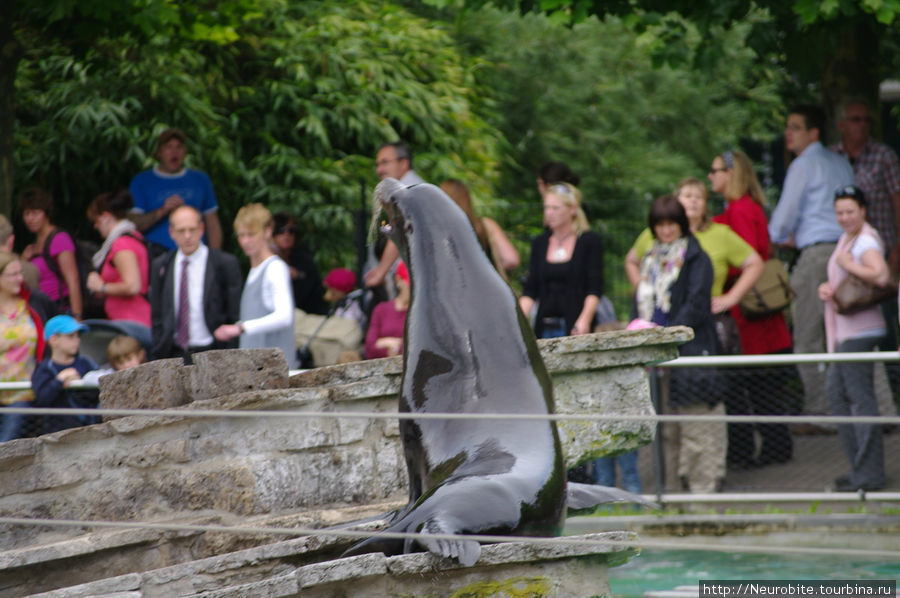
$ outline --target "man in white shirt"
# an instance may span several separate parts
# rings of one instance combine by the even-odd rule
[[[150,277],[153,343],[152,358],[183,357],[188,364],[192,354],[210,349],[237,348],[237,342],[222,343],[214,339],[212,332],[222,324],[239,320],[240,302],[243,280],[237,260],[233,255],[205,246],[202,241],[205,230],[203,215],[195,208],[184,204],[172,211],[169,217],[169,233],[177,246],[176,250],[161,256],[152,263]]]
[[[787,170],[780,198],[769,222],[769,234],[773,244],[797,247],[799,255],[791,274],[791,284],[796,293],[793,312],[793,348],[795,353],[820,353],[825,351],[824,304],[818,297],[817,289],[827,278],[827,262],[842,231],[834,211],[834,194],[837,189],[854,183],[854,173],[846,159],[826,149],[820,141],[825,119],[823,110],[816,106],[797,106],[792,108],[788,117],[784,134],[786,148],[796,155]],[[829,412],[825,401],[824,384],[825,372],[816,363],[797,366],[804,385],[804,412],[811,414],[823,414]]]

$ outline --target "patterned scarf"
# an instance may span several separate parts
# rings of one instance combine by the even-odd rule
[[[657,309],[667,315],[671,308],[671,287],[677,280],[680,274],[688,244],[688,237],[684,236],[669,244],[654,241],[653,245],[642,260],[640,269],[641,277],[636,294],[637,313],[638,317],[647,321],[653,321],[653,317]]]
[[[110,231],[99,250],[92,256],[92,264],[99,273],[111,249],[113,242],[125,233],[136,231],[136,227],[134,223],[126,219],[122,219]]]

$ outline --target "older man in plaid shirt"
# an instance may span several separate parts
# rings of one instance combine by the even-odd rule
[[[839,113],[838,127],[842,136],[842,142],[828,147],[833,151],[845,156],[853,167],[856,186],[863,190],[867,201],[867,219],[878,231],[884,242],[889,265],[893,275],[900,273],[900,185],[900,165],[897,154],[892,148],[869,138],[872,119],[868,105],[865,100],[855,98],[844,102]],[[895,350],[898,346],[897,326],[898,322],[898,301],[894,298],[884,302],[882,306],[888,328],[888,333],[881,348],[885,350]],[[883,392],[878,392],[879,411],[883,415],[897,415],[895,402]],[[896,365],[888,365],[888,369],[891,385],[896,393],[900,390],[900,373]]]

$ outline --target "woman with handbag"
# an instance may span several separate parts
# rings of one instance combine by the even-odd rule
[[[767,220],[764,211],[765,197],[749,159],[745,153],[735,150],[721,153],[714,158],[708,175],[713,192],[722,194],[726,200],[725,211],[712,220],[727,225],[754,249],[765,263],[770,257],[770,243]],[[788,413],[790,398],[785,395],[786,380],[796,377],[796,368],[792,365],[775,368],[747,368],[733,372],[733,391],[727,401],[729,415],[783,415]],[[729,464],[736,467],[748,467],[786,462],[792,458],[793,443],[787,424],[747,424],[729,423]],[[783,311],[761,316],[747,316],[738,304],[729,310],[737,326],[742,348],[744,354],[772,354],[792,352],[792,340]],[[753,430],[759,432],[761,443],[757,456]],[[729,272],[729,280],[735,280],[741,272],[733,268]]]
[[[851,184],[836,191],[834,205],[838,222],[844,230],[828,262],[828,280],[819,286],[818,293],[825,306],[826,343],[828,352],[861,352],[874,350],[886,334],[886,325],[878,302],[884,299],[859,286],[872,302],[866,306],[864,301],[858,301],[851,313],[843,309],[845,300],[840,299],[845,288],[857,278],[871,287],[887,287],[890,283],[888,266],[883,256],[884,246],[877,231],[866,220],[866,200],[861,190]],[[850,463],[850,472],[835,479],[835,489],[839,491],[875,490],[884,487],[884,463],[882,430],[879,424],[838,424],[837,429],[844,453]],[[833,415],[875,416],[879,414],[873,380],[873,363],[848,363],[830,363],[826,378],[826,395]]]

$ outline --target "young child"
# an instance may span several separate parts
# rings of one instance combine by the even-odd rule
[[[98,403],[98,394],[96,390],[88,389],[68,389],[71,383],[82,378],[87,372],[97,369],[97,364],[87,357],[78,355],[81,343],[80,332],[88,328],[69,315],[58,315],[47,321],[44,328],[44,337],[50,350],[50,357],[41,362],[32,375],[31,380],[35,407],[72,408],[95,408]],[[50,433],[66,429],[101,422],[100,416],[82,415],[51,415],[43,417],[43,433]]]
[[[111,367],[99,369],[89,372],[81,378],[87,384],[97,384],[100,377],[105,375],[137,366],[146,362],[146,352],[138,340],[127,335],[118,335],[109,342],[106,351],[107,362]]]
[[[356,276],[351,270],[344,268],[335,268],[328,273],[323,282],[325,288],[324,299],[334,307],[334,316],[352,319],[357,322],[361,330],[366,330],[367,319],[358,299],[347,298],[353,292],[356,286]]]

